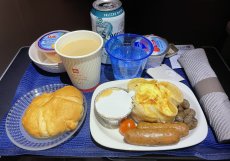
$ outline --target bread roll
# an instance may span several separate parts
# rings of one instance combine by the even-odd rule
[[[36,138],[47,138],[56,136],[65,132],[74,130],[77,126],[82,117],[84,111],[83,102],[83,95],[79,90],[72,86],[66,86],[52,93],[45,93],[41,95],[34,98],[29,106],[26,110],[24,115],[22,119],[22,124],[26,131],[32,136]]]

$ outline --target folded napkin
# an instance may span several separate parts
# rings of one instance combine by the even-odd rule
[[[230,143],[230,102],[228,97],[224,91],[215,73],[210,65],[204,49],[198,48],[199,49],[190,50],[183,54],[178,60],[184,69],[193,88],[194,88],[200,103],[201,104],[209,122],[215,133],[217,138],[218,142],[223,143]]]

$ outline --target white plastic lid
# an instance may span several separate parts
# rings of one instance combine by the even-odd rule
[[[145,37],[151,41],[153,45],[153,50],[152,55],[161,55],[165,54],[168,50],[169,46],[167,41],[164,39],[158,36],[156,36],[152,34],[150,35],[146,35]]]

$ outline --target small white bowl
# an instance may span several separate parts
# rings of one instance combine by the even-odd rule
[[[97,95],[94,103],[95,109],[95,115],[97,119],[101,124],[103,126],[107,128],[113,129],[118,127],[122,119],[128,117],[131,112],[133,106],[132,103],[132,98],[130,94],[125,90],[120,88],[114,87],[112,88],[108,88],[102,91]]]
[[[49,61],[45,55],[36,48],[36,42],[35,42],[30,46],[29,51],[28,53],[31,60],[40,68],[45,71],[52,73],[61,73],[66,71],[62,63],[54,63]]]

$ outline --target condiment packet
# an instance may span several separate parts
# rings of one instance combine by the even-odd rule
[[[177,61],[180,57],[182,55],[189,50],[195,49],[193,48],[195,47],[191,44],[186,44],[188,45],[175,45],[175,47],[179,50],[175,53],[177,54],[172,55],[169,59],[171,64],[172,69],[175,69],[182,68],[179,62]]]
[[[163,65],[153,68],[151,68],[147,69],[147,72],[152,78],[157,79],[167,79],[175,81],[180,81],[184,80],[184,78],[178,74],[168,66],[164,64],[161,64]]]
[[[176,55],[179,50],[174,44],[169,44],[169,48],[165,56],[167,58],[171,57],[175,55]]]

